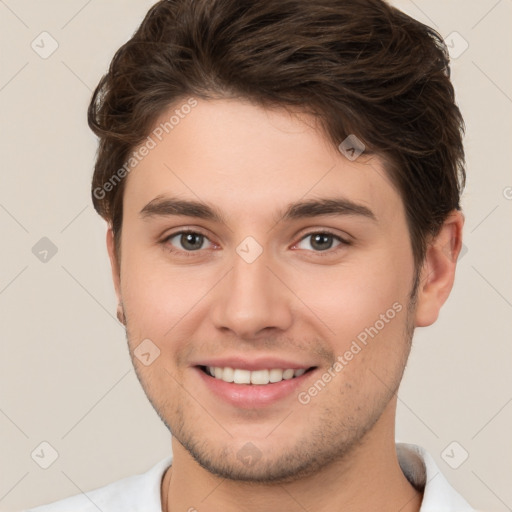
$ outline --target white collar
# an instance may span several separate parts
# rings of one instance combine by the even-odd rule
[[[401,443],[396,443],[396,449],[399,463],[403,473],[412,485],[418,489],[423,490],[423,497],[420,512],[474,512],[474,509],[454,490],[440,471],[431,455],[425,450],[419,446],[411,444]]]

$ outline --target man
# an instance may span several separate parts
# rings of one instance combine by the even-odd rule
[[[137,375],[151,403],[172,434],[172,453],[148,472],[35,510],[40,511],[282,511],[468,511],[473,509],[448,484],[427,452],[414,445],[394,444],[396,393],[410,352],[414,328],[432,325],[452,288],[464,223],[459,201],[464,182],[463,124],[450,81],[446,49],[438,34],[379,0],[172,0],[154,4],[136,34],[117,53],[89,104],[89,124],[100,140],[92,187],[93,204],[108,223],[107,239],[120,320],[125,325],[130,352]]]

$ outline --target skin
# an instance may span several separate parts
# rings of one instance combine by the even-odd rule
[[[116,253],[110,228],[106,233],[115,289],[126,319],[127,339],[138,378],[158,414],[172,432],[173,465],[164,475],[161,490],[164,511],[325,511],[342,510],[419,511],[422,495],[407,482],[398,465],[394,441],[396,394],[410,349],[413,328],[433,324],[452,287],[463,224],[462,213],[453,211],[428,247],[415,302],[410,302],[415,270],[403,203],[377,156],[362,155],[352,163],[340,153],[306,114],[266,109],[238,99],[201,100],[128,175],[125,189],[120,259]],[[353,340],[397,303],[403,308],[307,405],[299,402],[296,392],[262,409],[234,407],[211,393],[193,366],[199,359],[230,355],[282,357],[317,367],[298,391],[307,391],[350,347]],[[342,197],[372,210],[375,220],[362,215],[324,215],[287,220],[279,214],[293,201]],[[141,210],[159,195],[204,202],[220,211],[224,222],[177,215],[143,217]],[[134,357],[133,350],[147,337],[159,348],[161,354],[147,367]],[[235,251],[247,236],[253,237],[264,252],[250,264]],[[250,441],[262,456],[251,466],[241,463],[236,453]],[[176,233],[185,227],[204,235],[194,252]],[[310,235],[326,231],[336,235],[321,246]],[[170,117],[176,104],[155,124]]]

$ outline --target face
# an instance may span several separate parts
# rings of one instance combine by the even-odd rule
[[[200,465],[223,478],[258,481],[288,481],[315,471],[359,446],[391,408],[409,351],[414,320],[409,298],[414,280],[414,263],[402,200],[387,177],[381,159],[363,154],[352,162],[328,142],[311,117],[279,110],[272,111],[238,100],[199,100],[159,141],[128,175],[124,197],[120,276],[115,285],[126,315],[128,343],[137,375],[151,403],[174,436]],[[171,118],[175,105],[155,125]]]

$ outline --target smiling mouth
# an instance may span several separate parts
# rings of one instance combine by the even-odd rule
[[[278,383],[284,380],[289,380],[297,378],[315,369],[315,367],[296,369],[265,369],[253,371],[228,367],[198,366],[204,373],[213,378],[229,383],[249,385],[265,385]]]

